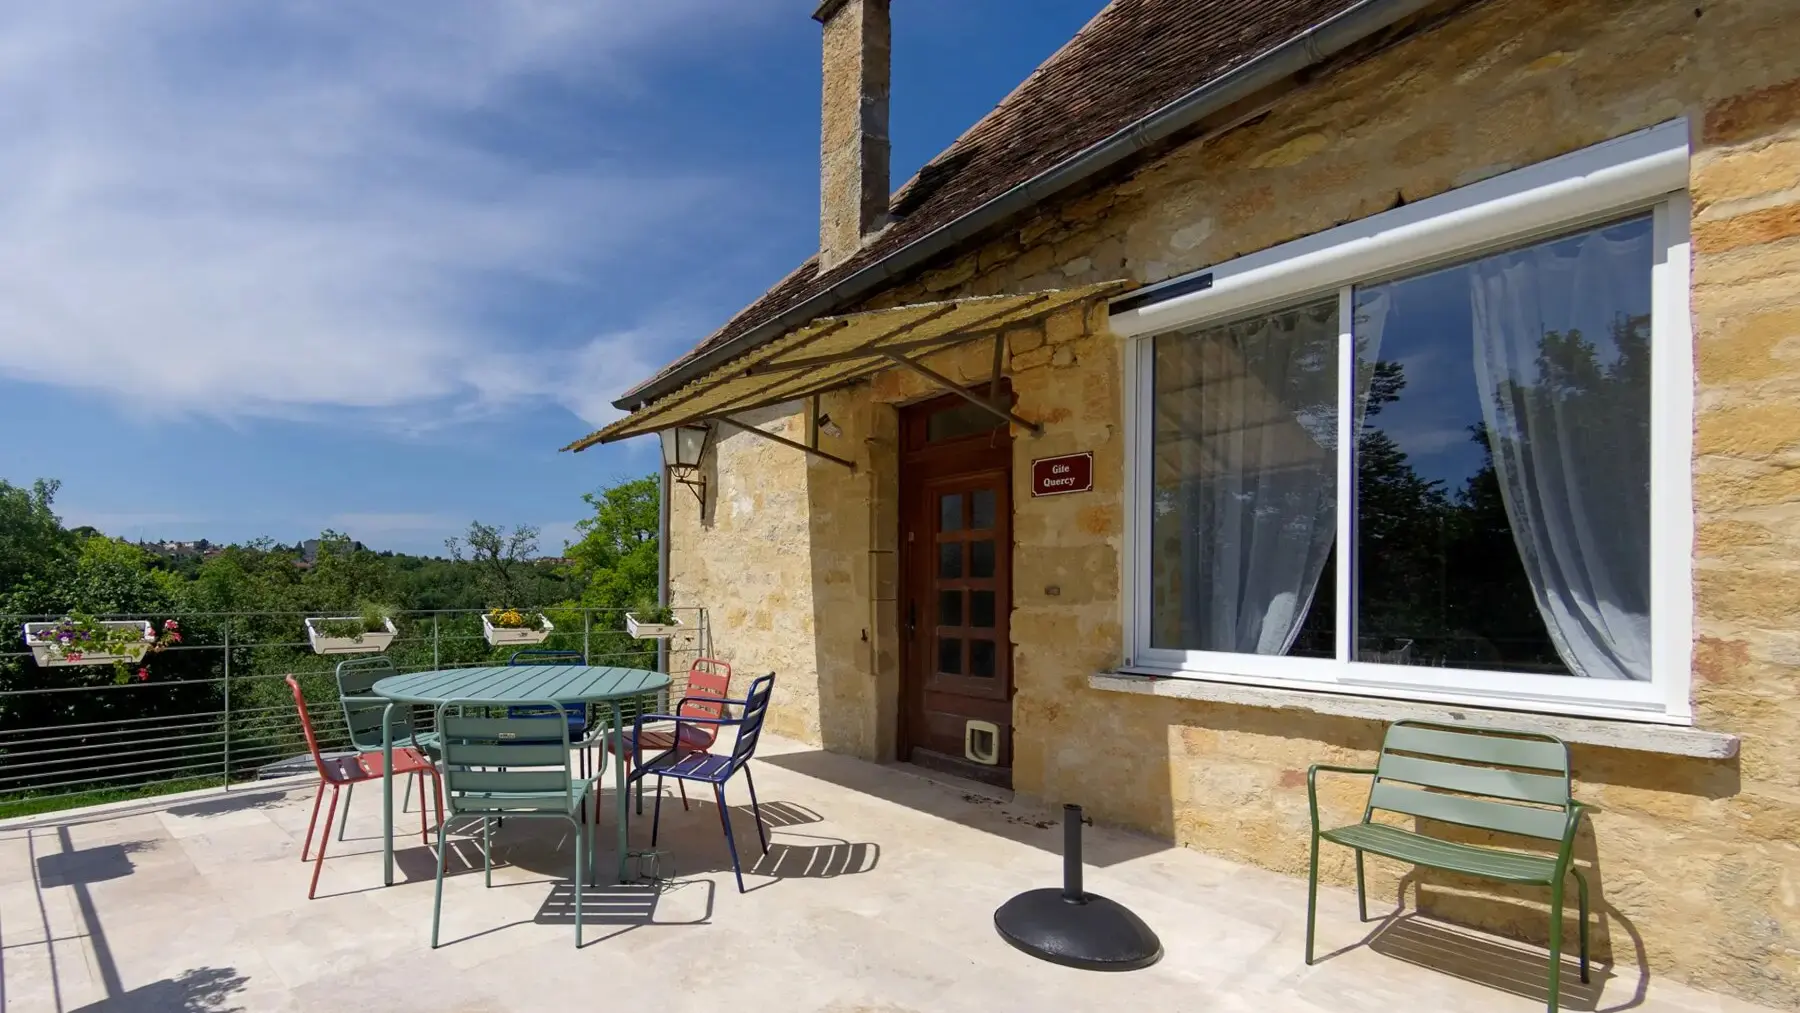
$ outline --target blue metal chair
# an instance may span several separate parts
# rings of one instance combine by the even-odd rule
[[[587,704],[581,701],[564,701],[560,708],[567,718],[569,738],[580,751],[580,772],[582,777],[590,777],[592,762],[590,746],[584,739],[589,727]],[[544,665],[574,663],[586,664],[582,652],[570,650],[525,649],[514,652],[509,658],[507,666]],[[555,717],[558,711],[555,707],[535,706],[512,706],[507,708],[507,717],[515,719],[547,719]]]
[[[633,743],[643,743],[643,725],[647,722],[673,722],[677,729],[674,745],[647,761],[639,752],[634,755],[633,780],[655,775],[657,781],[651,845],[655,847],[659,826],[663,778],[712,784],[739,891],[746,892],[723,788],[735,772],[744,771],[763,854],[768,852],[767,835],[755,791],[753,777],[748,765],[757,745],[769,705],[775,676],[772,672],[755,680],[743,700],[724,700],[725,704],[742,708],[738,717],[698,717],[684,713],[687,708],[677,705],[675,714],[638,714],[635,720]],[[715,728],[736,727],[737,737],[729,755],[718,755],[686,745],[680,732],[682,725],[707,725]]]
[[[591,856],[586,854],[594,845],[597,807],[590,822],[588,803],[596,781],[574,777],[570,769],[570,744],[566,727],[559,725],[558,739],[536,739],[544,726],[534,718],[498,718],[462,716],[463,701],[446,701],[436,712],[441,735],[443,788],[447,811],[439,829],[431,946],[438,947],[446,848],[446,828],[452,816],[480,816],[483,826],[483,848],[486,885],[491,886],[491,823],[502,817],[565,819],[575,830],[574,890],[576,945],[581,946],[583,871],[592,872]]]

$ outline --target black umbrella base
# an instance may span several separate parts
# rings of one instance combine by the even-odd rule
[[[1029,891],[1012,898],[995,911],[994,920],[999,934],[1017,949],[1041,959],[1086,970],[1124,971],[1144,968],[1156,962],[1163,953],[1158,937],[1140,918],[1120,904],[1098,895],[1082,893],[1079,901],[1067,900],[1063,889],[1048,888]]]

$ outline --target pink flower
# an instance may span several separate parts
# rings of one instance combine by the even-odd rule
[[[169,640],[173,643],[181,643],[181,638],[178,633],[169,633]]]
[[[170,619],[165,621],[164,626],[165,630],[177,630],[180,628],[178,622],[172,619]]]
[[[148,680],[150,674],[147,667],[142,667],[136,672],[136,677],[140,682]]]

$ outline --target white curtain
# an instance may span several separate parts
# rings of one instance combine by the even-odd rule
[[[1513,535],[1537,604],[1561,660],[1577,677],[1646,680],[1650,678],[1649,580],[1648,291],[1651,239],[1648,221],[1639,221],[1491,257],[1470,266],[1474,359],[1493,462]]]
[[[1242,653],[1284,654],[1292,647],[1309,609],[1334,539],[1336,519],[1336,351],[1338,326],[1335,300],[1158,340],[1158,388],[1158,481],[1173,477],[1174,495],[1158,513],[1156,526],[1175,525],[1179,549],[1178,593],[1164,606],[1177,613],[1155,624],[1169,647]]]

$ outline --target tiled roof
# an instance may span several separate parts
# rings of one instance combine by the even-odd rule
[[[808,299],[1147,116],[1194,89],[1356,5],[1355,0],[1114,0],[997,106],[903,186],[890,201],[897,220],[849,260],[820,275],[814,256],[657,376],[663,376],[702,353],[722,345]]]

